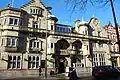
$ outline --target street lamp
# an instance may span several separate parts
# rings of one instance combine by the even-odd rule
[[[46,48],[45,61],[45,78],[47,78],[47,39],[48,33],[47,35],[48,29],[48,18],[49,10],[53,9],[51,8],[53,7],[46,7],[47,11],[46,19],[47,21],[46,25],[47,23],[46,28]]]
[[[110,0],[112,10],[114,21],[116,31],[117,39],[117,43],[119,47],[119,53],[120,51],[120,44],[119,33],[118,28],[117,21],[115,13],[113,4],[112,0]]]

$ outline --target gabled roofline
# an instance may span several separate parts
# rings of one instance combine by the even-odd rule
[[[28,13],[22,9],[18,8],[8,7],[6,8],[4,8],[0,10],[0,12],[8,10],[12,10],[20,12],[24,12],[26,14]]]

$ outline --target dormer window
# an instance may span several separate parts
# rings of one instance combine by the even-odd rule
[[[39,8],[31,8],[30,13],[33,14],[42,15],[43,13],[43,9]]]

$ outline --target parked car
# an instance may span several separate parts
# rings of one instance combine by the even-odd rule
[[[100,78],[114,77],[119,77],[120,73],[120,71],[117,69],[111,66],[95,66],[97,67],[93,67],[92,72],[92,76],[99,79]]]

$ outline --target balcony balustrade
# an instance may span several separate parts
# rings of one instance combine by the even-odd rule
[[[105,37],[93,36],[86,35],[82,34],[73,33],[61,32],[57,32],[53,30],[48,30],[48,32],[47,30],[48,34],[56,35],[67,36],[73,38],[75,37],[82,38],[90,39],[95,40],[102,40],[109,41],[109,39]],[[37,29],[39,28],[35,28],[24,26],[5,26],[1,28],[0,29],[2,30],[6,29],[18,31],[30,32],[33,33],[31,32],[42,33],[46,33],[46,29],[39,29],[41,28]]]
[[[1,50],[4,51],[9,52],[13,52],[17,51],[17,47],[9,47],[5,46],[7,47],[1,47]]]
[[[41,48],[34,48],[30,47],[29,50],[31,51],[38,52],[42,50]]]

